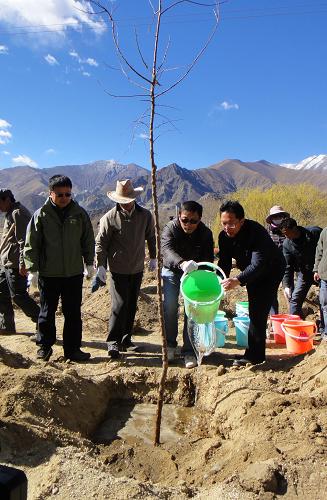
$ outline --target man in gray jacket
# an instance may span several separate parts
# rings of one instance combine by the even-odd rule
[[[63,342],[64,354],[66,358],[75,361],[86,361],[91,355],[80,350],[82,337],[82,325],[81,312],[83,271],[86,266],[85,276],[91,279],[93,272],[94,250],[94,236],[92,226],[88,215],[84,209],[71,199],[72,193],[72,181],[64,175],[53,175],[49,181],[49,198],[41,208],[35,212],[28,226],[24,254],[24,259],[27,270],[33,273],[39,272],[39,283],[41,309],[39,319],[39,331],[37,337],[38,352],[37,358],[47,361],[52,354],[52,348],[56,340],[55,315],[60,297],[64,317]]]
[[[31,217],[30,212],[22,205],[16,201],[10,189],[0,189],[0,211],[5,213],[5,219],[0,247],[0,333],[14,333],[16,332],[12,300],[37,325],[39,313],[39,307],[33,299],[29,295],[27,291],[27,273],[23,259],[23,252],[27,226]]]
[[[136,350],[136,346],[132,343],[131,338],[139,293],[143,275],[145,254],[145,240],[147,242],[150,258],[149,269],[155,271],[156,263],[156,250],[154,224],[153,218],[150,211],[138,205],[135,201],[136,197],[142,192],[143,188],[133,188],[131,180],[117,181],[116,190],[107,193],[108,197],[115,202],[116,206],[107,212],[100,220],[99,232],[96,238],[96,250],[97,276],[102,282],[106,282],[106,270],[108,262],[110,274],[111,313],[109,318],[108,353],[112,359],[120,358],[120,351],[131,350]]]
[[[324,228],[320,234],[320,235],[316,249],[315,257],[315,261],[313,270],[314,276],[314,280],[320,284],[319,298],[323,322],[324,326],[324,330],[321,334],[322,340],[327,340],[327,228]]]

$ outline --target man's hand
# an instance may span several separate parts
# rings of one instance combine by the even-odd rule
[[[84,275],[87,280],[91,280],[95,273],[95,270],[93,265],[87,265],[85,266]]]
[[[26,268],[24,264],[21,264],[19,267],[19,274],[24,277],[26,277],[28,274],[28,270],[27,272]]]
[[[100,266],[97,268],[97,272],[96,275],[102,283],[106,283],[106,270],[104,266]]]
[[[313,277],[315,282],[319,282],[320,280],[320,274],[319,276],[318,272],[315,272]]]
[[[227,278],[223,280],[222,279],[221,283],[225,291],[231,290],[237,287],[238,286],[240,286],[240,283],[238,279],[236,278]]]
[[[290,300],[291,296],[291,289],[289,287],[285,287],[284,290],[284,294],[287,299]]]
[[[152,272],[156,270],[157,266],[157,260],[155,257],[154,259],[150,259],[148,265],[148,270]]]
[[[183,271],[186,274],[193,271],[198,269],[198,265],[195,261],[191,260],[189,261],[183,261],[180,265],[180,267]]]

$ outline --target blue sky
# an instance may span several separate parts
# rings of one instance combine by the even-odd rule
[[[158,110],[168,119],[158,117],[159,122],[171,120],[166,126],[160,127],[160,135],[156,143],[156,159],[159,167],[175,162],[186,168],[204,167],[227,158],[238,158],[244,161],[266,160],[278,163],[296,163],[309,156],[327,152],[327,88],[326,39],[327,1],[308,0],[230,0],[220,6],[220,22],[215,36],[204,55],[185,81],[160,101],[164,106]],[[108,27],[100,17],[88,14],[89,9],[85,1],[65,0],[58,1],[44,0],[0,0],[0,168],[26,164],[37,167],[85,163],[102,159],[114,159],[122,163],[133,163],[149,168],[147,128],[141,125],[135,128],[135,123],[146,110],[147,104],[142,98],[114,98],[105,93],[132,94],[140,92],[121,73]],[[181,74],[205,40],[213,25],[212,9],[183,3],[163,18],[160,56],[165,49],[169,35],[171,40],[164,74],[162,78],[162,88]],[[149,0],[106,1],[106,5],[114,6],[121,47],[138,69],[144,70],[135,45],[135,28],[144,58],[151,64],[153,41],[151,6]]]

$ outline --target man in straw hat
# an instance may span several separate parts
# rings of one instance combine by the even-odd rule
[[[107,339],[108,345],[108,355],[113,359],[120,358],[120,351],[133,350],[137,349],[131,340],[133,326],[139,293],[143,275],[145,255],[145,240],[147,242],[150,258],[149,269],[154,271],[156,267],[156,251],[154,221],[151,212],[137,204],[135,200],[143,190],[143,187],[134,188],[130,179],[117,181],[116,190],[107,193],[108,197],[117,204],[100,219],[99,231],[96,239],[96,249],[97,275],[102,282],[106,282],[106,268],[108,263],[110,274],[111,313],[109,320],[109,331]]]
[[[279,226],[284,219],[290,217],[290,214],[284,210],[282,206],[276,205],[270,209],[269,214],[266,219],[268,232],[274,242],[281,252],[283,251],[283,244],[285,237],[282,233]],[[278,291],[277,291],[272,303],[271,314],[278,314],[279,310],[278,297]],[[287,300],[289,299],[285,296]]]
[[[27,226],[31,217],[30,212],[22,205],[16,201],[10,189],[0,189],[0,211],[5,213],[5,219],[0,247],[0,333],[15,333],[16,331],[12,301],[23,310],[24,313],[37,325],[40,308],[33,299],[29,295],[27,291],[27,271],[24,264],[23,257],[23,251],[25,243],[26,231]]]

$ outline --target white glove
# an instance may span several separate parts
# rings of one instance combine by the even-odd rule
[[[152,259],[151,258],[148,264],[148,268],[150,272],[151,271],[152,272],[156,270],[157,266],[157,259],[155,258]]]
[[[28,288],[33,288],[37,289],[38,287],[38,272],[32,272],[34,273],[29,272],[27,278],[27,284]]]
[[[287,288],[284,288],[284,294],[287,299],[290,299],[291,297],[291,289],[289,287],[285,287]]]
[[[189,261],[184,261],[180,264],[180,268],[182,269],[185,274],[193,271],[198,269],[198,265],[195,261],[191,260]]]
[[[91,280],[95,273],[94,265],[86,265],[85,267],[84,274],[85,278],[89,280],[90,278]]]
[[[104,283],[106,283],[106,270],[104,266],[99,266],[97,269],[97,271],[96,276]]]

